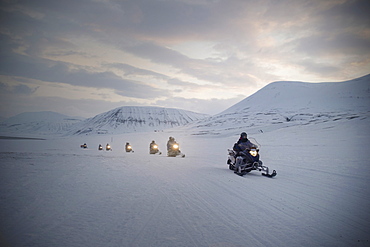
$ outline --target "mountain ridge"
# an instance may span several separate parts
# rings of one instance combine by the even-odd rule
[[[365,76],[351,80],[340,82],[333,82],[313,83],[293,81],[281,81],[273,82],[220,113],[209,117],[203,120],[192,123],[187,130],[199,135],[209,134],[214,135],[218,135],[237,132],[248,129],[254,132],[262,131],[266,129],[287,127],[295,125],[303,125],[320,123],[329,121],[350,120],[356,118],[362,119],[370,117],[370,74]]]
[[[85,120],[75,126],[67,133],[72,135],[89,134],[116,134],[134,132],[159,131],[170,128],[181,126],[197,120],[199,120],[209,115],[179,109],[171,108],[148,106],[150,107],[136,106],[123,106],[97,115],[91,118]]]
[[[46,135],[53,134],[58,134],[60,135],[64,133],[73,125],[81,121],[84,118],[78,117],[73,117],[58,113],[50,111],[41,111],[39,112],[28,112],[22,113],[12,117],[6,119],[0,123],[0,132],[2,135],[23,136]]]
[[[339,82],[330,82],[314,83],[295,81],[276,81],[267,85],[252,95],[242,100],[219,114],[223,114],[246,108],[245,105],[251,106],[252,102],[254,108],[260,110],[284,108],[286,110],[293,109],[298,110],[293,105],[299,105],[300,109],[309,108],[321,111],[325,110],[329,111],[336,110],[352,110],[356,107],[365,108],[368,106],[363,102],[358,102],[364,100],[368,102],[370,97],[370,74],[365,76],[351,80]],[[359,100],[354,100],[353,98],[357,98]]]

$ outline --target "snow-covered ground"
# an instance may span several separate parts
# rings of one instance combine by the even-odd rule
[[[0,140],[0,175],[0,246],[196,246],[224,247],[239,246],[370,246],[370,158],[369,154],[370,134],[370,119],[353,118],[306,125],[297,125],[285,128],[272,127],[263,133],[250,133],[262,146],[260,154],[264,164],[277,171],[278,175],[272,179],[264,177],[255,171],[242,177],[233,174],[226,165],[227,151],[239,137],[235,134],[213,135],[193,135],[189,132],[170,130],[162,132],[137,133],[109,136],[80,136],[40,140]],[[163,152],[169,135],[175,136],[186,158],[170,158],[163,155],[149,155],[148,148],[151,140],[156,140]],[[114,151],[97,151],[98,144],[104,145],[110,142]],[[125,142],[131,142],[135,153],[124,153]],[[81,150],[80,145],[86,142],[89,148]]]

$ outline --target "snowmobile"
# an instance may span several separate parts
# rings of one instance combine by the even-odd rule
[[[86,149],[87,148],[87,144],[85,142],[82,146],[81,144],[80,147]]]
[[[103,150],[103,148],[101,144],[99,144],[98,149],[99,150]]]
[[[228,154],[229,154],[227,162],[228,166],[229,164],[229,169],[235,171],[236,164],[240,163],[239,168],[236,172],[238,175],[242,176],[254,170],[257,170],[261,172],[263,176],[270,177],[270,178],[274,177],[278,174],[277,173],[274,169],[270,175],[268,167],[263,165],[262,161],[258,159],[259,150],[260,146],[259,144],[255,144],[257,145],[257,147],[253,147],[249,150],[245,150],[238,153],[232,149],[228,149]],[[246,157],[247,156],[248,156],[252,158],[253,162],[247,162]],[[257,143],[254,138],[250,138],[248,139],[253,140],[252,143]]]
[[[160,152],[157,144],[156,144],[153,140],[151,144],[150,142],[149,152],[150,154],[154,154],[158,153],[160,155],[163,153],[161,152]]]
[[[132,150],[132,146],[127,142],[125,146],[125,151],[128,152],[135,152]]]
[[[106,151],[112,151],[112,149],[110,145],[108,143],[106,146]]]
[[[168,157],[172,157],[181,156],[183,159],[185,156],[185,154],[181,153],[180,149],[179,148],[179,144],[176,142],[173,143],[169,145],[171,146],[168,147],[167,154]]]

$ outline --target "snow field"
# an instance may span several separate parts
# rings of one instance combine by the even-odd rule
[[[369,120],[356,119],[344,121],[276,129],[252,134],[261,145],[261,159],[271,170],[276,169],[278,174],[274,179],[266,178],[255,171],[242,177],[236,176],[226,165],[227,151],[237,139],[237,135],[209,136],[194,136],[189,133],[178,131],[154,133],[135,133],[113,136],[99,136],[58,138],[43,141],[29,140],[0,140],[1,153],[0,208],[0,232],[5,246],[223,246],[369,246],[370,227],[369,156]],[[180,148],[186,155],[185,159],[165,157],[165,145],[169,136],[174,136],[180,144]],[[156,140],[163,155],[148,155],[150,140]],[[114,151],[97,151],[98,143],[104,145],[110,142]],[[135,153],[124,153],[125,141],[132,143]],[[86,151],[78,147],[86,141],[89,147]]]

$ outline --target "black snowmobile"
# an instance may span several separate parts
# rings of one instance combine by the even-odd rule
[[[270,178],[275,177],[278,173],[274,170],[270,175],[268,166],[264,166],[261,160],[259,160],[259,150],[260,146],[257,141],[253,138],[249,138],[256,146],[249,149],[250,150],[245,150],[237,152],[232,149],[228,149],[228,154],[229,154],[227,162],[230,170],[233,170],[239,175],[242,176],[254,170],[261,171],[263,176],[270,177]],[[235,170],[236,165],[239,164],[239,168],[236,172]]]

